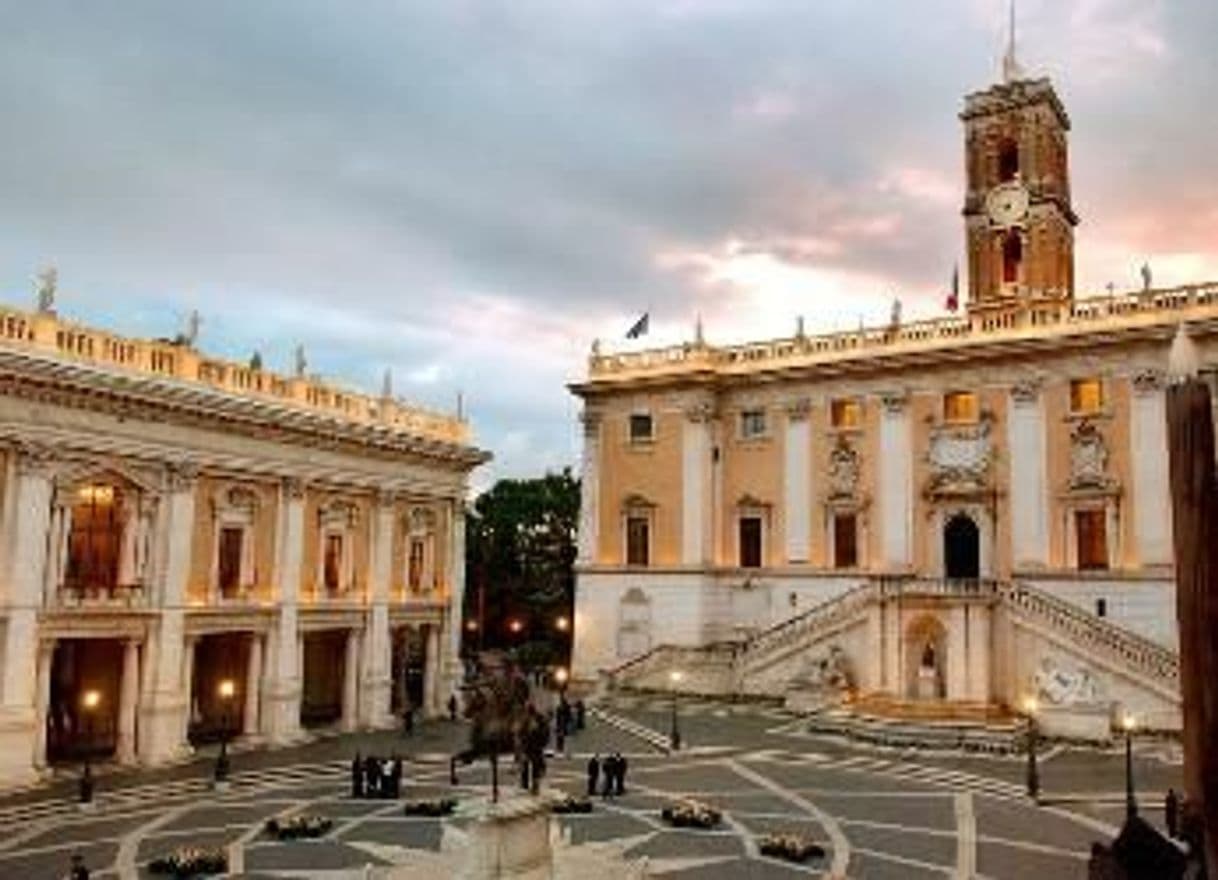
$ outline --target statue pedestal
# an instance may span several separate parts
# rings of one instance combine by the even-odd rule
[[[937,669],[923,666],[919,668],[916,684],[916,690],[917,698],[923,700],[933,700],[939,697],[937,684],[938,680]]]
[[[521,795],[505,797],[497,804],[482,800],[471,809],[473,820],[467,828],[468,844],[458,878],[462,880],[551,880],[554,874],[550,832],[551,802],[544,794],[539,796]]]
[[[1038,729],[1043,736],[1100,743],[1110,743],[1112,738],[1112,708],[1110,704],[1100,703],[1081,703],[1069,705],[1043,705],[1037,715]]]

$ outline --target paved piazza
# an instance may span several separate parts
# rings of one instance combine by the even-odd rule
[[[627,796],[597,804],[593,815],[561,820],[572,845],[589,843],[633,857],[647,856],[653,876],[692,878],[830,876],[837,870],[858,878],[985,877],[1083,877],[1090,843],[1113,832],[1123,816],[1122,753],[1048,749],[1041,764],[1047,804],[1033,807],[1023,795],[1023,760],[888,752],[802,734],[796,720],[774,709],[699,701],[683,702],[680,721],[691,748],[670,759],[651,745],[667,727],[671,705],[663,699],[634,698],[603,705],[584,732],[571,740],[571,756],[551,762],[551,784],[573,793],[583,789],[585,758],[593,751],[620,749],[630,757]],[[356,749],[408,754],[405,798],[438,796],[449,792],[444,753],[463,733],[449,722],[433,722],[408,740],[391,734],[355,735],[322,740],[297,749],[237,753],[230,790],[211,792],[207,760],[164,770],[101,776],[95,810],[82,814],[73,801],[73,781],[0,799],[0,878],[59,879],[74,852],[81,852],[95,876],[143,877],[147,861],[184,843],[226,846],[233,875],[248,877],[340,877],[370,866],[418,866],[419,876],[428,876],[429,853],[460,844],[461,821],[405,818],[398,803],[349,799],[347,761]],[[1135,766],[1146,814],[1157,823],[1162,792],[1178,775],[1175,750],[1169,743],[1139,743]],[[830,855],[823,864],[794,868],[757,854],[755,835],[770,831],[796,831],[826,844]],[[722,808],[726,819],[719,831],[671,831],[659,821],[658,809],[675,796],[693,796]],[[259,833],[266,819],[301,812],[332,817],[335,828],[321,841],[277,843]],[[464,769],[459,794],[482,792],[487,773]]]

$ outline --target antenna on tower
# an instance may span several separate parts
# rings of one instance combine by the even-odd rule
[[[1016,0],[1010,0],[1009,6],[1008,39],[1006,51],[1003,57],[1002,66],[1003,81],[1008,84],[1022,78],[1023,72],[1016,59]]]

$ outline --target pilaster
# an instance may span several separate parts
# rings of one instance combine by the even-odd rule
[[[788,404],[784,450],[784,488],[785,562],[790,563],[806,563],[810,556],[812,480],[810,423],[808,418],[810,405],[808,399],[801,399]]]
[[[447,633],[445,666],[446,672],[446,693],[457,694],[464,679],[464,669],[461,658],[461,652],[464,617],[466,520],[464,503],[458,500],[452,500],[451,513],[449,580],[450,586],[449,606],[447,619]]]
[[[302,734],[300,722],[301,676],[301,641],[298,629],[298,603],[304,535],[304,506],[305,488],[301,481],[289,478],[282,481],[279,492],[277,528],[277,555],[273,587],[277,610],[270,637],[269,659],[263,705],[264,711],[264,730],[272,744],[286,744],[298,740]]]
[[[682,563],[689,566],[701,566],[707,561],[708,529],[707,514],[711,461],[711,427],[712,411],[708,404],[700,404],[687,410],[682,435]]]
[[[1133,495],[1131,508],[1134,516],[1134,542],[1139,566],[1170,566],[1173,561],[1166,408],[1163,375],[1155,371],[1143,371],[1133,375],[1130,434]]]
[[[888,569],[905,570],[911,565],[912,487],[912,434],[907,404],[909,396],[904,392],[886,392],[881,397],[879,476],[878,493],[881,521],[881,541],[883,565]]]
[[[578,561],[583,564],[594,563],[599,555],[599,477],[601,414],[595,410],[585,409],[581,416],[584,440],[581,463],[581,503],[578,542]]]
[[[1048,564],[1048,502],[1045,421],[1038,380],[1024,380],[1011,388],[1008,422],[1008,443],[1010,467],[1009,484],[1011,520],[1012,560],[1015,569],[1042,568]]]
[[[370,590],[371,606],[368,613],[364,640],[363,677],[360,690],[360,724],[371,727],[384,727],[393,724],[390,713],[391,681],[391,649],[389,629],[388,603],[390,591],[395,514],[395,499],[391,493],[381,493],[378,497],[373,519]]]

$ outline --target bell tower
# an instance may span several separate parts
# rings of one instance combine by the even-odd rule
[[[1013,305],[1072,299],[1074,290],[1073,230],[1078,221],[1071,202],[1067,146],[1070,119],[1048,78],[1026,78],[1015,61],[1013,11],[1010,40],[1003,62],[1003,81],[966,97],[960,117],[965,127],[966,192],[963,210],[966,237],[969,309],[1002,309]]]

